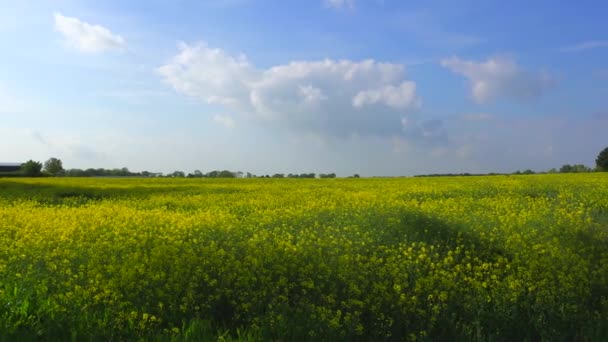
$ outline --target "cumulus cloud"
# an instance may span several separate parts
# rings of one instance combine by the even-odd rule
[[[77,18],[64,16],[60,13],[54,13],[55,28],[63,37],[68,45],[81,51],[87,53],[97,53],[109,50],[121,50],[125,47],[126,43],[122,37],[111,32],[108,28],[98,25],[93,25],[86,22],[82,21]]]
[[[404,78],[404,65],[365,60],[358,62],[346,60],[297,61],[264,69],[255,68],[243,55],[234,57],[219,49],[211,48],[204,44],[193,45],[180,44],[178,54],[157,70],[166,82],[178,92],[201,99],[206,103],[224,106],[232,112],[266,123],[302,132],[341,137],[360,135],[386,136],[403,133],[401,120],[420,105],[415,83]]]
[[[214,121],[215,122],[226,127],[227,128],[234,128],[235,126],[235,122],[233,118],[227,115],[224,115],[216,114],[213,119]]]
[[[355,4],[355,0],[324,0],[325,5],[336,9],[353,9]]]
[[[549,88],[553,86],[555,82],[549,74],[545,73],[533,73],[523,70],[512,60],[508,58],[491,58],[483,62],[479,62],[464,60],[457,57],[452,57],[441,60],[441,65],[449,69],[453,72],[464,76],[470,81],[472,99],[478,103],[484,103],[489,102],[498,98],[506,98],[518,100],[527,100],[539,97]]]
[[[372,89],[359,92],[353,99],[353,106],[359,108],[378,103],[382,103],[390,107],[397,108],[408,108],[418,103],[418,100],[415,94],[416,92],[416,83],[409,81],[405,81],[399,86],[388,85],[378,89]]]
[[[245,98],[249,96],[249,90],[251,82],[258,77],[256,70],[250,65],[245,56],[233,57],[227,54],[223,50],[210,48],[203,44],[192,46],[183,43],[179,44],[180,53],[174,57],[169,63],[157,69],[168,84],[172,85],[176,91],[190,96],[199,97],[208,103],[213,104],[237,105]]]

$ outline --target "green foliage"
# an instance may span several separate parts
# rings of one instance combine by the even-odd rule
[[[599,153],[597,158],[596,159],[596,165],[599,170],[604,171],[608,171],[608,147],[607,147]]]
[[[53,157],[53,158],[48,159],[44,164],[44,171],[48,174],[54,176],[56,176],[60,174],[64,171],[62,161],[59,159]]]
[[[61,175],[69,177],[128,177],[139,176],[148,177],[153,175],[152,173],[145,171],[141,173],[136,173],[129,171],[129,169],[125,167],[122,168],[110,169],[99,168],[97,169],[90,168],[85,170],[79,169],[69,169],[62,172],[61,171]]]
[[[182,178],[186,177],[185,173],[181,171],[175,171],[169,175],[170,177],[177,178]]]
[[[319,174],[319,178],[336,178],[336,174],[334,173],[331,173],[327,174]]]
[[[0,340],[105,340],[230,341],[441,340],[514,341],[607,340],[608,329],[608,179],[598,173],[558,175],[337,180],[329,182],[273,179],[217,179],[205,181],[184,179],[86,179],[51,178],[0,180]]]
[[[592,172],[592,169],[581,164],[574,165],[566,164],[560,168],[559,172],[562,173],[583,173]]]
[[[40,176],[41,174],[42,168],[42,164],[39,162],[31,160],[30,160],[25,163],[21,165],[21,171],[25,177],[33,177]]]

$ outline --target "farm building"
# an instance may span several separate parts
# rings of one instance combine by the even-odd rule
[[[21,164],[22,163],[0,163],[0,173],[5,172],[15,172],[20,170]]]

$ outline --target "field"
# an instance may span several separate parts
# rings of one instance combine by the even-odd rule
[[[0,339],[115,340],[440,340],[608,340],[608,174],[599,174],[387,179],[253,179],[214,180],[204,179],[0,179]]]

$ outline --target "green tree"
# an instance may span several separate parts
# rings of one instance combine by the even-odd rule
[[[42,166],[43,168],[42,163],[36,161],[30,160],[25,163],[21,165],[21,171],[25,177],[31,177],[40,176],[41,174]]]
[[[596,160],[596,165],[599,170],[608,172],[608,147],[607,147],[601,151],[598,156]]]
[[[319,174],[319,177],[322,178],[335,178],[336,176],[336,174],[335,173],[332,173],[328,174]]]
[[[232,172],[227,170],[222,170],[224,171],[219,172],[217,176],[219,178],[234,178],[236,177],[235,173]]]
[[[49,159],[44,163],[44,167],[43,170],[47,173],[53,176],[57,176],[59,174],[63,171],[64,171],[61,159],[55,158],[54,157]]]
[[[186,176],[184,172],[182,171],[174,171],[170,176],[174,178],[185,178]]]

